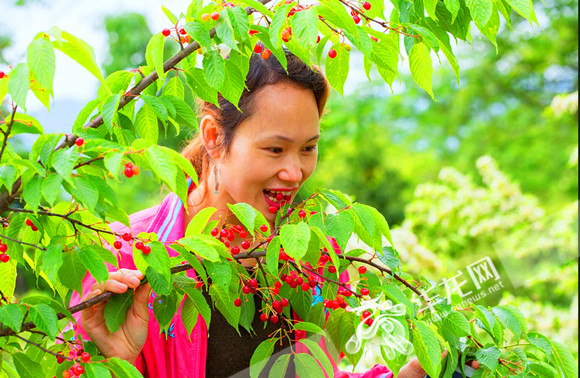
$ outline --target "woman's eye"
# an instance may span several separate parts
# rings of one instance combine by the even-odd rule
[[[282,152],[282,148],[276,147],[271,147],[266,149],[269,149],[267,150],[273,153],[280,153]]]
[[[306,147],[305,150],[305,151],[310,152],[316,151],[317,150],[317,146],[308,146],[310,147]]]

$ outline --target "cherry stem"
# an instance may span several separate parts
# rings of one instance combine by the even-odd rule
[[[2,159],[2,157],[6,147],[7,146],[8,138],[10,134],[11,133],[15,118],[16,113],[18,106],[13,104],[12,117],[6,131],[5,131],[1,129],[0,130],[4,136],[1,149],[0,152],[0,162]]]
[[[38,249],[44,251],[46,251],[46,248],[33,244],[21,241],[4,235],[0,234],[0,238],[2,238],[24,245],[30,246]]]
[[[41,345],[27,339],[17,334],[12,335],[22,340],[27,343],[35,346],[40,349],[46,353],[48,353],[56,357],[59,357],[64,359],[73,360],[73,358],[68,357],[49,350],[41,346]]]

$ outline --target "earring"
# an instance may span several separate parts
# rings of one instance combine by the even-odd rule
[[[217,179],[218,174],[217,163],[216,165],[214,161],[214,166],[213,170],[214,176],[215,187],[214,190],[214,194],[218,194],[219,187],[218,178]]]

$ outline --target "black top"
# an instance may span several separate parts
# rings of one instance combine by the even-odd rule
[[[206,378],[233,377],[239,378],[250,376],[249,372],[250,360],[256,348],[263,341],[281,325],[260,321],[258,313],[261,308],[261,301],[257,296],[253,296],[256,310],[252,325],[255,334],[251,334],[243,327],[239,327],[241,338],[217,308],[212,308],[212,314],[207,345]],[[289,342],[285,337],[282,345],[277,341],[273,353],[265,367],[260,374],[260,378],[268,376],[271,367],[280,355],[290,353]],[[295,377],[293,358],[288,365],[285,377]],[[211,304],[211,298],[207,291],[202,291],[207,301]]]

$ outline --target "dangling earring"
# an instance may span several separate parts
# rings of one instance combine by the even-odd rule
[[[214,169],[213,167],[214,179],[215,183],[214,194],[218,194],[219,187],[218,178],[217,179],[218,173],[217,165],[214,161]]]

